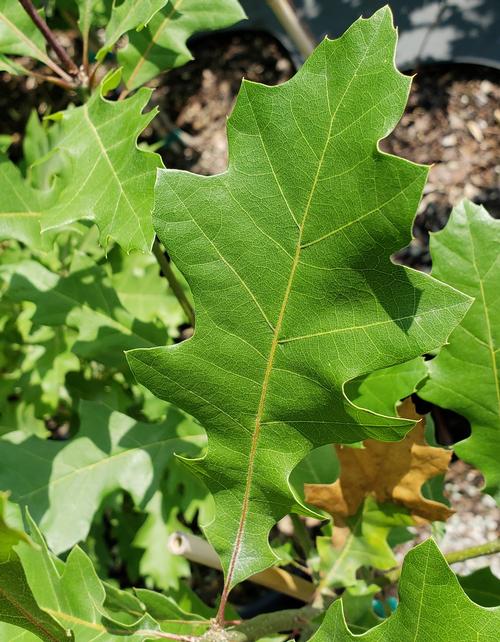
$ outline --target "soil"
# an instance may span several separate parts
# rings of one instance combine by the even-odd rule
[[[167,166],[191,171],[198,174],[209,175],[225,171],[227,160],[226,119],[230,113],[243,78],[253,81],[273,85],[286,81],[294,74],[295,70],[284,49],[272,38],[265,34],[253,33],[225,33],[197,40],[191,47],[195,59],[183,67],[170,72],[154,93],[153,99],[160,109],[160,118],[152,123],[153,131],[148,134],[154,140],[164,138],[165,146],[159,150]]]
[[[451,207],[465,197],[482,204],[496,217],[500,216],[500,71],[472,65],[443,65],[420,69],[414,80],[405,114],[394,132],[381,146],[384,150],[419,163],[432,164],[414,227],[415,238],[409,247],[399,253],[398,260],[418,269],[429,269],[431,261],[428,251],[428,233],[442,228],[447,222]]]

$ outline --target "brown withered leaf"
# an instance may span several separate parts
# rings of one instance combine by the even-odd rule
[[[364,449],[336,445],[336,449],[341,468],[339,479],[331,484],[305,484],[305,498],[307,502],[325,510],[332,515],[337,526],[344,526],[346,517],[356,514],[365,497],[369,495],[373,495],[378,503],[392,502],[405,506],[416,519],[420,518],[430,521],[445,520],[453,514],[452,510],[442,503],[424,498],[421,492],[421,486],[428,480],[446,471],[451,457],[451,452],[443,449],[429,446],[424,438],[425,418],[417,414],[410,397],[401,404],[398,410],[400,416],[417,420],[416,425],[402,441],[389,443],[370,439],[364,441]]]

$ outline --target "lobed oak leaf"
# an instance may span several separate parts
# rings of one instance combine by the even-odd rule
[[[351,443],[371,437],[392,441],[401,439],[412,423],[360,408],[349,401],[344,390],[346,382],[372,371],[410,360],[443,344],[470,304],[468,297],[422,273],[392,264],[390,254],[409,242],[412,222],[428,169],[380,152],[377,142],[393,129],[404,109],[411,80],[394,68],[396,35],[387,7],[368,20],[359,20],[337,41],[324,40],[290,82],[272,88],[244,81],[228,125],[229,167],[225,173],[207,178],[180,171],[160,170],[156,183],[154,221],[157,234],[192,289],[196,313],[195,336],[175,346],[130,351],[127,358],[138,380],[159,397],[171,401],[198,419],[210,435],[207,457],[191,463],[214,496],[216,517],[204,530],[221,557],[227,584],[221,600],[222,610],[230,587],[277,562],[267,538],[275,522],[298,506],[289,484],[290,472],[309,451],[326,443]]]
[[[441,349],[437,357],[428,362],[428,378],[418,393],[422,398],[463,415],[471,423],[471,436],[454,446],[458,456],[480,470],[485,478],[485,491],[498,496],[500,485],[500,468],[498,464],[498,455],[500,447],[500,265],[500,221],[494,219],[485,208],[466,200],[453,209],[449,222],[443,230],[431,235],[430,246],[433,264],[432,275],[474,297],[474,302],[463,319],[450,336],[448,344]]]
[[[131,90],[150,80],[160,73],[180,66],[192,59],[187,43],[188,39],[196,33],[225,28],[244,19],[245,13],[237,0],[211,0],[208,8],[207,3],[199,0],[168,0],[163,8],[154,15],[145,28],[129,34],[129,43],[118,51],[118,60],[123,69],[126,87]]]

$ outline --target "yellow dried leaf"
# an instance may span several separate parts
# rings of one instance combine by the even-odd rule
[[[446,471],[451,457],[451,452],[443,449],[429,446],[424,438],[425,419],[416,413],[410,397],[401,404],[399,410],[400,416],[417,420],[416,425],[402,441],[389,443],[369,439],[364,441],[364,449],[335,446],[341,467],[340,478],[332,484],[305,484],[305,497],[307,502],[323,509],[332,515],[337,526],[344,526],[346,517],[356,514],[365,497],[369,495],[373,495],[378,503],[392,502],[405,506],[415,519],[422,518],[430,521],[445,520],[453,514],[452,510],[442,503],[424,498],[421,492],[421,486],[428,480]]]

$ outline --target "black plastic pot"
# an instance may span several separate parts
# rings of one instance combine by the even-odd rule
[[[305,28],[319,41],[326,35],[333,38],[342,34],[348,26],[361,15],[367,17],[386,3],[391,6],[399,33],[397,56],[398,68],[408,70],[433,62],[467,62],[500,68],[500,4],[498,0],[395,0],[391,1],[383,0],[294,0],[294,4]],[[284,45],[298,63],[301,57],[269,7],[266,0],[240,0],[248,15],[249,22],[239,24],[241,28],[252,28],[272,32]]]

